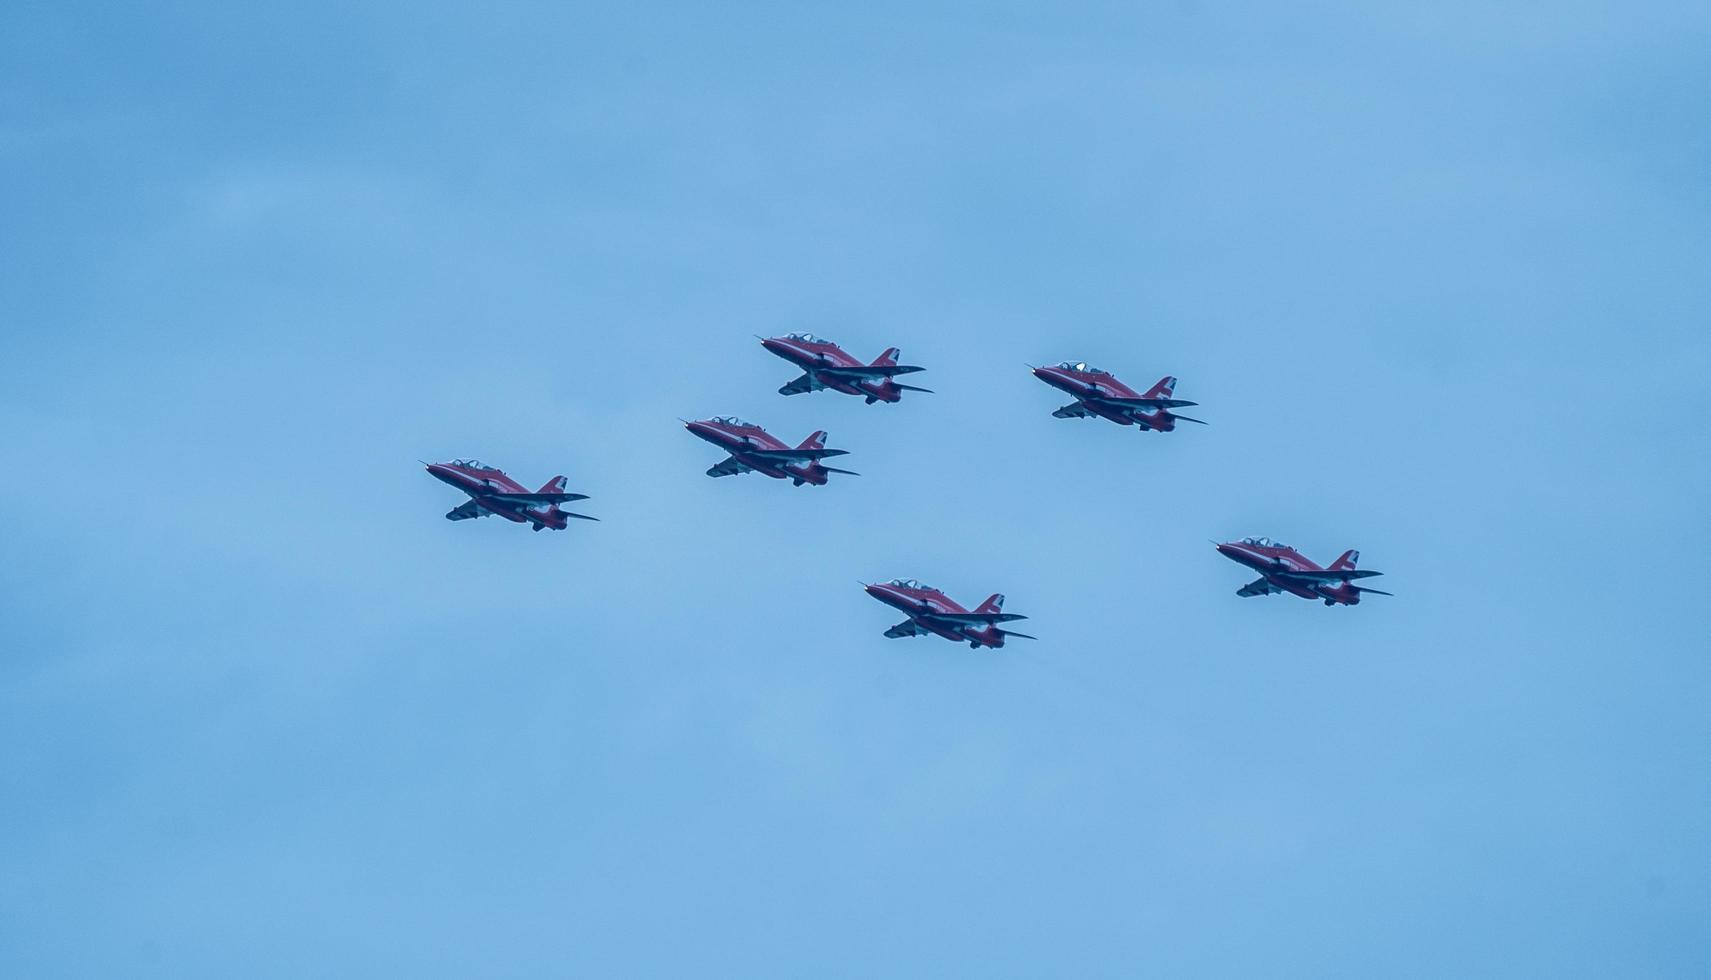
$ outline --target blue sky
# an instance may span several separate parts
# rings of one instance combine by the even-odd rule
[[[1407,4],[303,5],[277,10],[189,2],[151,6],[15,3],[0,13],[0,398],[14,474],[0,521],[0,972],[13,976],[625,975],[1704,976],[1711,968],[1711,771],[1704,585],[1711,155],[1711,15],[1696,4]],[[534,484],[562,471],[604,522],[553,535],[440,518],[458,499],[414,461],[475,454]],[[1263,532],[1325,560],[1356,546],[1396,596],[1349,609],[1233,595],[1247,577],[1206,542]],[[1164,437],[1049,416],[1062,399],[1022,365],[1084,357],[1139,385],[1171,373],[1211,426]],[[892,406],[773,392],[793,374],[750,336],[807,328],[869,357],[897,344],[935,393]],[[793,441],[824,427],[862,476],[818,489],[701,475],[718,456],[675,419],[733,413]],[[991,652],[880,635],[896,619],[855,582],[918,576],[969,602],[1001,590],[1041,640]]]

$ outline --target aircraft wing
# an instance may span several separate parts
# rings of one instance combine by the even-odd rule
[[[510,493],[487,493],[482,496],[505,502],[528,505],[553,504],[589,499],[587,495],[572,493]]]
[[[743,455],[768,462],[778,462],[782,463],[812,461],[835,456],[846,455],[849,451],[822,448],[818,449],[747,450],[743,450]]]
[[[1124,407],[1166,409],[1194,406],[1199,403],[1185,400],[1165,398],[1124,397],[1099,394],[1088,396],[1103,402]]]
[[[911,618],[886,630],[884,635],[888,638],[900,638],[926,635],[927,632]]]
[[[1004,613],[934,613],[922,613],[922,618],[958,625],[980,626],[1026,619],[1025,615]]]
[[[706,471],[706,475],[713,477],[721,477],[735,475],[750,472],[752,468],[733,457],[727,458]]]
[[[1376,571],[1353,569],[1329,570],[1301,570],[1289,569],[1276,572],[1278,576],[1318,582],[1343,582],[1355,579],[1377,576],[1383,574]]]
[[[842,379],[855,380],[874,380],[923,371],[924,367],[905,365],[876,365],[870,366],[828,367],[816,368],[820,374]]]
[[[806,393],[822,389],[824,385],[808,373],[804,374],[778,389],[779,393],[786,396]]]
[[[1252,597],[1280,593],[1284,590],[1271,584],[1266,578],[1263,577],[1243,586],[1236,594],[1242,597]]]
[[[1065,419],[1072,418],[1086,418],[1094,414],[1078,401],[1062,407],[1052,413],[1054,417]]]
[[[448,512],[445,516],[448,520],[457,521],[482,517],[484,513],[478,503],[473,499]]]

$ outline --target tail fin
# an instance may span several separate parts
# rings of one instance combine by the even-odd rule
[[[821,430],[813,433],[796,448],[801,449],[821,449],[825,447],[825,441],[827,437],[827,431]]]
[[[554,477],[540,488],[539,493],[561,493],[565,492],[567,481],[565,476],[560,475]]]
[[[993,613],[999,612],[1002,608],[1005,598],[1003,594],[993,594],[974,611],[978,614]]]
[[[1179,380],[1175,377],[1169,376],[1163,378],[1142,396],[1146,398],[1168,398],[1172,396],[1174,388]]]
[[[900,353],[900,349],[893,347],[889,347],[880,356],[873,361],[871,366],[892,366],[897,364]]]
[[[1359,551],[1351,549],[1347,551],[1341,556],[1330,566],[1330,570],[1337,571],[1356,568],[1359,558]]]

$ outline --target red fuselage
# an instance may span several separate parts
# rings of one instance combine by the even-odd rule
[[[1263,545],[1250,542],[1231,542],[1216,545],[1216,550],[1221,554],[1260,573],[1273,590],[1289,593],[1307,599],[1324,600],[1332,604],[1355,605],[1360,602],[1360,590],[1349,582],[1314,581],[1290,576],[1288,572],[1322,572],[1324,568],[1287,545]]]
[[[1080,411],[1072,414],[1096,416],[1121,425],[1136,425],[1145,430],[1165,432],[1175,431],[1177,418],[1167,408],[1121,404],[1121,399],[1144,399],[1160,392],[1168,397],[1169,389],[1163,382],[1151,392],[1144,394],[1136,391],[1106,372],[1066,365],[1033,368],[1032,373],[1042,381],[1071,395]],[[1060,417],[1071,417],[1070,406],[1055,413]]]
[[[869,366],[841,349],[837,344],[821,339],[796,336],[761,339],[763,348],[800,367],[815,386],[866,398],[870,404],[875,401],[894,403],[901,401],[902,390],[889,378],[867,379],[841,378],[824,370],[830,368],[860,369]]]
[[[461,462],[426,464],[427,471],[436,478],[466,493],[481,512],[495,515],[516,523],[525,523],[557,530],[566,529],[569,520],[552,504],[532,506],[497,499],[496,494],[524,494],[529,490],[499,469],[474,466]],[[479,512],[471,512],[466,516],[479,516]]]
[[[751,470],[776,479],[789,479],[798,485],[806,483],[818,486],[828,483],[828,470],[814,460],[791,461],[765,457],[766,452],[787,452],[792,448],[756,425],[721,418],[685,422],[688,431],[726,451],[742,469],[732,469],[732,473]],[[720,468],[716,466],[709,475],[728,475],[714,472]]]
[[[917,629],[957,642],[968,642],[976,646],[1004,647],[1006,632],[993,625],[978,626],[970,624],[949,623],[935,618],[935,614],[965,614],[969,611],[938,590],[928,587],[912,588],[893,583],[875,583],[863,587],[867,593],[882,602],[904,612]]]

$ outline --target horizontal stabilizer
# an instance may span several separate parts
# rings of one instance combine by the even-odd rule
[[[1368,593],[1394,597],[1394,594],[1384,591],[1371,588],[1356,586],[1351,586],[1357,593]]]
[[[744,456],[771,462],[789,462],[810,461],[849,454],[844,450],[820,448],[816,449],[747,450],[742,451]]]
[[[998,632],[1005,637],[1010,637],[1037,640],[1038,638],[1028,634],[1007,630],[999,629]]]
[[[1185,416],[1177,415],[1173,413],[1172,418],[1178,421],[1185,421],[1205,425],[1210,424],[1201,420]]]
[[[821,469],[828,473],[839,474],[853,476],[859,476],[860,474],[856,472],[827,466],[821,466]]]
[[[599,518],[587,515],[565,511],[558,512],[564,517],[581,519],[591,521],[599,521]]]
[[[816,369],[822,375],[845,380],[870,380],[894,377],[899,375],[924,371],[925,367],[906,365],[881,365],[824,367]]]
[[[924,393],[935,393],[930,389],[899,383],[894,383],[895,387],[900,390]]]
[[[520,493],[486,493],[481,496],[504,502],[523,504],[554,504],[589,499],[587,495],[574,493],[552,492]]]
[[[1025,615],[995,612],[983,613],[944,613],[935,612],[923,614],[924,618],[942,622],[960,625],[988,625],[1025,619]]]

